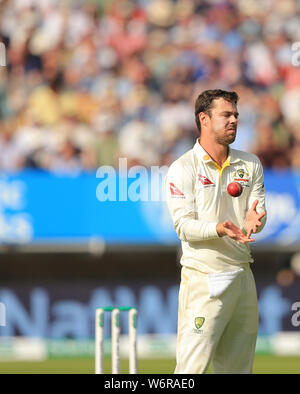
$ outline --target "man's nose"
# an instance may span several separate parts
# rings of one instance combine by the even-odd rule
[[[232,114],[229,119],[229,122],[232,124],[237,124],[238,120],[238,119],[236,115]]]

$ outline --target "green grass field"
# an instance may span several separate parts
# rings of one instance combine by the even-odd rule
[[[94,359],[63,359],[59,360],[55,359],[41,362],[0,362],[0,374],[94,374]],[[255,359],[253,373],[256,374],[300,374],[300,356],[296,357],[288,356],[285,357],[281,356],[257,355]],[[171,359],[143,359],[139,361],[139,374],[173,374],[175,364],[175,360]],[[122,373],[127,373],[128,369],[128,362],[122,359],[121,370]],[[106,360],[105,365],[105,372],[110,374],[110,360]]]

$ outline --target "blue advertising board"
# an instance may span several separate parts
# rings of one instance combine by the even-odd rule
[[[106,244],[153,244],[170,245],[179,243],[164,200],[163,185],[163,171],[160,179],[145,170],[147,173],[137,173],[125,176],[115,173],[110,174],[106,171],[80,174],[76,176],[60,176],[40,171],[25,171],[14,174],[0,174],[0,243],[5,244],[20,244],[76,242],[96,238],[102,239]],[[293,245],[300,243],[300,173],[265,171],[265,183],[267,195],[267,203],[268,220],[264,231],[256,236],[257,244]]]
[[[46,279],[39,281],[38,286],[34,286],[30,283],[16,283],[7,287],[0,282],[0,299],[2,304],[6,309],[6,318],[0,329],[0,337],[12,337],[19,333],[19,335],[44,338],[91,338],[94,334],[94,321],[95,311],[97,307],[128,305],[137,307],[139,311],[139,319],[138,323],[139,335],[148,334],[163,334],[176,333],[177,325],[178,299],[178,284],[171,281],[161,282],[157,281],[129,282],[124,281],[120,284],[113,282],[103,282],[98,277],[95,282],[81,281],[52,282]],[[260,322],[259,331],[260,335],[271,335],[281,331],[290,331],[299,332],[300,321],[298,300],[299,290],[299,285],[295,282],[289,286],[281,286],[277,283],[272,282],[271,278],[265,281],[256,278],[258,294]],[[105,326],[106,336],[110,335],[110,325],[107,320]],[[127,320],[120,325],[127,331],[128,324]],[[128,314],[123,313],[121,319],[128,319]],[[109,314],[104,318],[109,319]]]

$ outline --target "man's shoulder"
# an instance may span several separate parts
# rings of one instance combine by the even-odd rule
[[[248,152],[231,148],[231,154],[234,159],[239,159],[246,162],[256,164],[260,164],[260,161],[258,157],[253,153]]]
[[[179,157],[174,161],[171,164],[169,168],[173,168],[171,169],[182,167],[191,166],[193,162],[193,158],[194,152],[193,154],[193,149],[190,149]]]

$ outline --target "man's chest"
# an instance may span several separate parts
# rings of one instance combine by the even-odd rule
[[[229,163],[221,168],[217,166],[214,162],[204,164],[202,163],[198,165],[196,169],[195,190],[195,201],[199,208],[215,208],[222,206],[229,207],[236,205],[244,205],[246,202],[250,193],[253,180],[253,176],[252,171],[246,163],[241,162],[230,164]],[[227,189],[228,185],[232,182],[237,182],[242,186],[243,191],[240,197],[233,197],[228,194]]]

